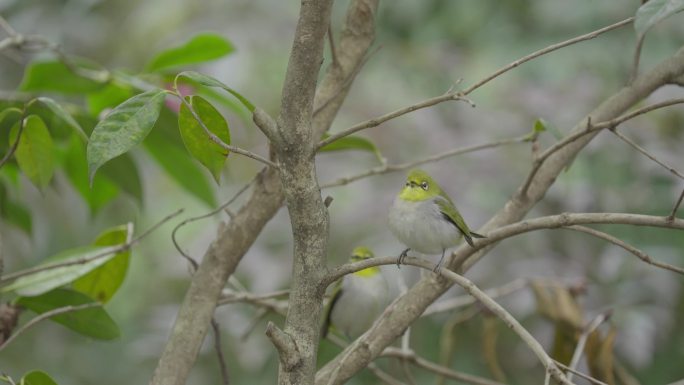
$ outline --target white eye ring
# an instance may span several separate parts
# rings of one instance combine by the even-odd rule
[[[421,188],[426,191],[429,189],[429,186],[427,182],[422,182],[421,184]]]

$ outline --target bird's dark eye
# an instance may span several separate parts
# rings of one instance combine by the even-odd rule
[[[405,184],[405,186],[410,186],[411,184],[411,183],[407,181]]]
[[[421,188],[426,191],[428,190],[429,186],[427,182],[422,182],[421,184]]]

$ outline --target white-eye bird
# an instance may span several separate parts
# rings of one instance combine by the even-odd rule
[[[446,249],[455,246],[464,238],[469,245],[473,246],[473,238],[486,238],[483,236],[470,230],[450,198],[433,179],[429,174],[422,170],[414,169],[409,172],[404,186],[396,197],[389,212],[388,223],[391,231],[398,239],[408,247],[402,252],[397,261],[398,266],[410,249],[423,254],[441,254],[441,259],[435,267],[435,272],[441,266]]]
[[[324,322],[321,333],[322,337],[326,336],[332,328],[350,339],[358,337],[371,327],[376,318],[381,314],[387,304],[388,296],[388,284],[379,267],[376,266],[364,269],[345,276],[335,284],[331,298],[324,311]],[[359,246],[354,249],[350,258],[351,263],[374,257],[372,252],[368,247]]]

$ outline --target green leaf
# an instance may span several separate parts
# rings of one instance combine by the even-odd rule
[[[86,145],[73,135],[67,147],[65,148],[63,158],[64,166],[63,168],[70,182],[88,204],[92,213],[96,213],[119,194],[119,189],[106,175],[106,171],[110,165],[119,163],[119,159],[125,158],[127,155],[125,154],[111,161],[103,167],[103,175],[94,180],[91,188],[88,181],[88,171],[86,159]]]
[[[255,111],[255,106],[246,98],[235,90],[216,79],[207,75],[202,74],[194,71],[185,71],[178,74],[174,83],[177,84],[178,78],[184,77],[199,84],[210,87],[215,87],[223,89],[228,92],[234,96],[251,112]]]
[[[530,141],[534,140],[542,133],[546,131],[550,132],[558,141],[563,138],[562,132],[554,125],[542,118],[538,118],[533,125],[533,130],[525,138],[526,141]]]
[[[197,35],[182,45],[177,47],[166,50],[158,54],[147,66],[147,71],[151,72],[164,70],[170,68],[209,61],[217,59],[229,54],[234,51],[233,45],[227,40],[220,35],[209,33],[206,33]]]
[[[375,145],[369,140],[363,137],[350,135],[350,136],[343,137],[325,146],[320,149],[321,152],[327,152],[349,150],[360,150],[369,152],[374,154],[379,161],[383,161],[381,154]],[[330,135],[325,134],[324,138],[326,138]]]
[[[638,38],[642,38],[651,28],[664,19],[674,14],[684,10],[684,0],[650,0],[639,7],[636,13],[634,25]]]
[[[159,135],[154,136],[150,135],[151,140],[144,143],[147,150],[152,156],[166,171],[171,177],[190,193],[211,207],[215,206],[216,202],[213,190],[197,164],[192,161],[185,151],[178,147],[173,145],[170,141]]]
[[[179,130],[185,146],[192,156],[207,168],[211,173],[217,183],[219,183],[222,170],[225,164],[228,154],[226,150],[218,144],[212,141],[198,121],[196,120],[191,111],[185,104],[181,104],[178,120]],[[210,103],[200,96],[191,96],[186,99],[194,111],[204,124],[206,128],[219,138],[226,144],[230,144],[230,135],[228,124],[219,111],[214,108]]]
[[[129,99],[117,107],[101,121],[97,125],[94,129],[87,147],[87,155],[89,171],[89,178],[91,184],[98,168],[108,161],[126,152],[139,143],[147,136],[154,125],[162,108],[166,94],[164,90],[152,90],[137,95]]]
[[[88,138],[79,123],[56,102],[54,100],[47,97],[39,97],[29,102],[29,110],[27,111],[32,112],[31,105],[37,103],[43,106],[55,117],[60,120],[70,128],[85,141],[87,142]],[[45,121],[49,121],[48,116],[41,116]],[[40,112],[36,110],[35,114],[40,114]]]
[[[51,317],[51,320],[60,324],[76,332],[96,339],[107,340],[118,338],[121,334],[118,326],[102,306],[95,306],[81,310],[62,314]],[[17,299],[16,303],[37,313],[41,314],[51,310],[68,306],[77,306],[95,302],[93,299],[82,293],[69,289],[60,288],[45,293],[39,296],[27,297],[21,297]]]
[[[107,303],[120,287],[125,277],[128,267],[131,253],[128,249],[116,254],[106,263],[78,279],[73,282],[73,288],[103,303]],[[128,230],[132,231],[132,225],[122,225],[107,230],[100,234],[95,241],[93,245],[100,246],[113,246],[126,243],[131,235]]]
[[[112,250],[112,247],[96,246],[86,246],[64,251],[48,259],[36,267],[44,269],[17,279],[9,285],[1,288],[0,292],[8,292],[13,291],[17,294],[23,296],[34,296],[42,294],[73,281],[79,278],[102,265],[114,257],[113,254],[104,254]],[[63,266],[52,268],[46,268],[58,264],[64,264]],[[99,258],[92,259],[97,256]]]
[[[104,165],[101,169],[101,173],[136,200],[137,203],[142,206],[143,202],[143,196],[142,183],[138,168],[132,157],[127,154],[123,154]]]
[[[19,139],[19,143],[14,154],[20,169],[27,176],[29,180],[41,190],[47,186],[53,176],[54,168],[54,146],[48,130],[45,124],[41,118],[35,115],[29,115],[24,121],[24,126]],[[10,135],[10,142],[14,144],[19,134],[19,122],[12,129]]]
[[[66,65],[62,61],[51,60],[45,61],[32,62],[26,69],[23,80],[19,87],[20,91],[52,91],[71,94],[78,94],[91,92],[101,88],[107,83],[103,81],[96,81],[76,74]],[[97,67],[90,62],[80,59],[70,59],[74,66],[87,70],[92,70]]]
[[[20,381],[19,385],[57,385],[57,383],[46,373],[42,371],[38,370],[34,370],[24,375]]]

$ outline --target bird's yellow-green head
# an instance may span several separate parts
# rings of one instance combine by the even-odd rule
[[[357,262],[365,260],[374,257],[373,253],[368,247],[362,246],[357,246],[352,252],[350,259],[351,262]],[[373,276],[374,275],[380,273],[380,268],[376,266],[357,271],[353,274],[363,277]]]
[[[422,170],[418,169],[411,169],[408,175],[404,186],[399,194],[399,198],[408,201],[422,201],[430,199],[440,195],[444,195],[440,187],[429,174]]]

